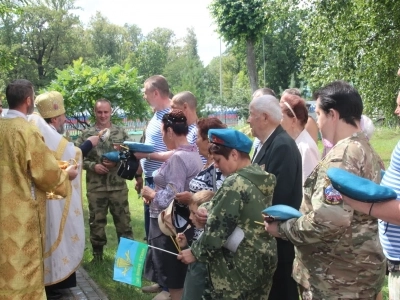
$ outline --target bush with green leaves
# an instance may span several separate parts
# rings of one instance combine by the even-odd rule
[[[73,62],[73,65],[63,70],[57,70],[57,78],[51,82],[47,88],[40,92],[51,91],[57,91],[63,94],[67,117],[76,119],[85,129],[88,125],[87,118],[92,122],[94,119],[94,105],[97,100],[103,98],[109,100],[112,104],[112,120],[117,123],[121,121],[120,115],[124,114],[129,120],[142,119],[147,115],[148,107],[142,97],[141,88],[143,83],[142,78],[138,76],[137,69],[128,65],[122,66],[118,65],[114,65],[110,67],[92,67],[83,63],[83,59],[79,59]]]

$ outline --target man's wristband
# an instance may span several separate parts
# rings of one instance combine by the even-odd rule
[[[142,174],[136,174],[134,175],[135,179],[140,178],[142,178]]]

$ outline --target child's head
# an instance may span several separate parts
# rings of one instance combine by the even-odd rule
[[[192,197],[191,202],[189,205],[190,212],[190,216],[189,217],[193,224],[196,228],[202,228],[197,222],[196,216],[195,215],[200,205],[207,202],[211,200],[214,195],[214,192],[209,190],[203,190],[195,193]]]

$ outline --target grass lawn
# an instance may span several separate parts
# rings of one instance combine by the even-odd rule
[[[140,289],[129,285],[118,282],[112,280],[113,276],[113,271],[114,257],[117,247],[117,241],[115,229],[111,216],[108,216],[108,224],[106,228],[108,242],[105,248],[105,258],[103,262],[94,264],[89,263],[92,258],[91,247],[89,237],[88,214],[88,207],[86,195],[84,195],[84,208],[86,235],[86,248],[84,256],[83,265],[92,278],[103,290],[111,300],[126,300],[130,299],[141,300],[149,300],[153,298],[155,294],[143,294]],[[387,167],[389,163],[391,153],[399,139],[400,133],[400,129],[377,128],[371,141],[373,146],[380,155]],[[144,236],[143,205],[142,200],[138,198],[134,188],[134,181],[128,181],[128,186],[130,190],[129,194],[129,198],[133,229],[135,239],[142,242]],[[388,299],[387,281],[383,290],[384,299]],[[85,180],[83,180],[84,186],[83,190],[85,194]],[[144,286],[149,282],[143,281]],[[321,143],[319,145],[321,149]]]
[[[86,246],[82,265],[92,278],[101,288],[111,300],[129,300],[133,299],[138,300],[149,300],[153,298],[155,294],[142,294],[141,289],[133,286],[118,282],[113,280],[113,274],[114,258],[117,248],[117,238],[115,229],[111,215],[108,213],[108,222],[106,228],[107,240],[107,244],[104,249],[104,261],[100,263],[89,263],[92,259],[92,250],[89,235],[88,212],[88,203],[85,193],[85,181],[83,179],[85,228],[86,236]],[[136,240],[142,242],[145,235],[144,231],[143,208],[143,203],[142,199],[138,199],[136,192],[134,189],[135,180],[132,181],[128,181],[130,209],[135,241]],[[143,280],[143,285],[150,284]]]

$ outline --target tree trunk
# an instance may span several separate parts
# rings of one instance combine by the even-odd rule
[[[246,50],[247,54],[246,58],[248,73],[250,84],[252,91],[253,92],[258,89],[258,75],[256,66],[254,46],[254,42],[250,40],[247,40],[247,45]]]

